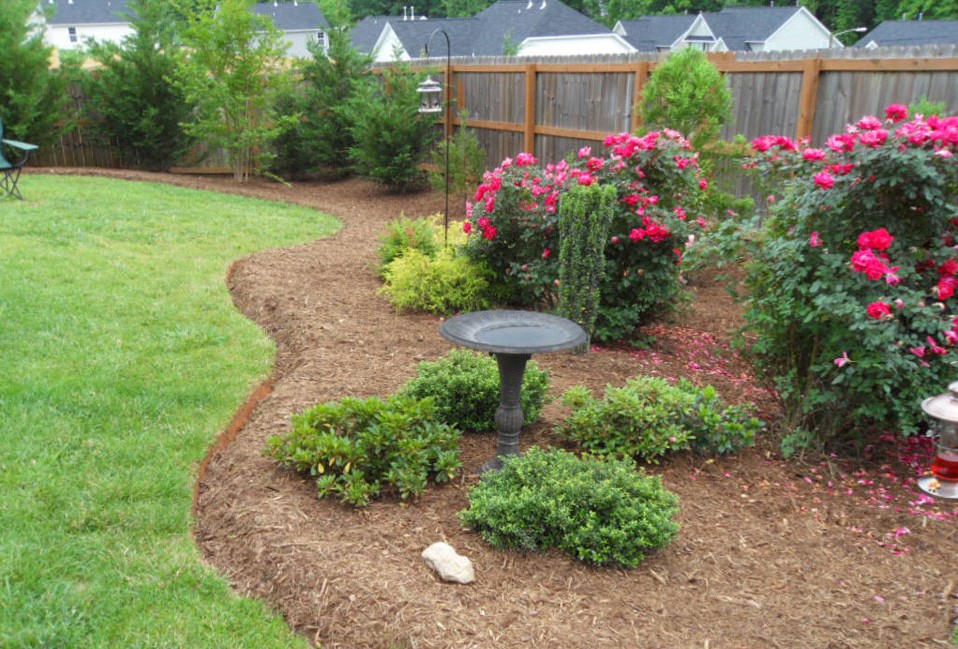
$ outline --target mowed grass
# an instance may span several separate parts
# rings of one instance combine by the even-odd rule
[[[54,649],[168,647],[262,648],[307,646],[260,603],[239,598],[201,560],[191,534],[192,491],[200,459],[255,384],[269,373],[274,354],[272,342],[233,307],[224,280],[230,262],[255,251],[304,242],[332,234],[340,225],[334,220],[309,209],[161,185],[104,179],[31,175],[20,182],[27,201],[0,200],[0,647]]]

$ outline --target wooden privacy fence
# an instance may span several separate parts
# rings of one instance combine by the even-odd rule
[[[656,55],[628,55],[591,60],[563,59],[452,59],[451,66],[452,85],[446,84],[447,100],[452,100],[453,126],[462,124],[456,115],[461,110],[468,112],[468,125],[476,130],[490,166],[521,151],[533,152],[542,160],[556,161],[582,146],[602,141],[607,134],[635,130],[641,123],[635,107],[650,74],[661,59]],[[820,52],[751,54],[737,53],[709,54],[709,58],[726,77],[733,97],[733,113],[722,134],[726,139],[740,133],[750,139],[765,134],[791,135],[820,144],[832,133],[844,131],[845,125],[867,114],[881,116],[885,106],[894,103],[908,104],[923,99],[945,103],[951,115],[958,111],[958,46],[918,50],[896,49],[868,50],[846,50],[823,57]],[[447,62],[434,59],[436,72],[443,78]]]
[[[451,84],[443,84],[453,112],[452,126],[461,126],[458,109],[468,112],[468,125],[475,130],[491,167],[521,151],[532,152],[543,161],[558,161],[583,146],[601,142],[607,134],[634,130],[641,124],[634,107],[649,76],[664,55],[646,53],[605,57],[451,59]],[[922,48],[847,49],[792,53],[725,53],[708,55],[726,78],[733,97],[733,113],[721,136],[728,139],[739,133],[750,139],[768,133],[810,138],[821,145],[829,134],[843,131],[846,124],[868,114],[880,116],[886,105],[894,103],[910,104],[923,98],[946,104],[949,115],[958,113],[958,45]],[[136,164],[82,123],[78,129],[39,151],[35,164],[50,166],[120,166]],[[182,163],[181,171],[228,172],[223,154],[207,155],[201,145]],[[446,58],[428,62],[444,77]],[[78,117],[83,97],[73,97]]]

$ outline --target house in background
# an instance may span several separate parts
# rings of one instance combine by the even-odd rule
[[[81,49],[88,40],[119,43],[127,36],[133,34],[126,0],[40,0],[45,9],[53,9],[46,19],[45,42],[58,50]],[[330,26],[315,1],[295,0],[281,1],[271,0],[254,4],[253,13],[270,17],[278,28],[284,32],[284,39],[289,47],[287,55],[293,57],[309,56],[307,43],[314,40],[328,47],[327,31]]]
[[[421,58],[430,35],[437,29],[442,29],[450,36],[451,56],[458,57],[517,55],[522,56],[540,55],[545,56],[628,53],[636,51],[621,36],[557,0],[500,0],[478,14],[470,18],[436,19],[406,15],[399,17],[368,17],[359,22],[351,34],[353,47],[380,62]],[[445,39],[438,35],[428,43],[431,57],[446,56]]]
[[[82,48],[87,40],[94,39],[100,42],[111,42],[120,43],[125,37],[134,33],[129,20],[126,0],[41,0],[45,10],[52,10],[52,15],[47,16],[44,42],[58,50],[69,50]]]
[[[841,45],[831,39],[831,32],[804,6],[786,7],[729,7],[717,12],[701,13],[697,15],[649,16],[634,20],[619,21],[613,29],[639,51],[669,51],[686,47],[692,47],[713,52],[736,51],[757,52],[824,49]]]
[[[917,46],[947,44],[958,45],[958,20],[914,20],[910,21],[884,21],[860,39],[854,46],[865,48],[905,46]]]
[[[311,42],[320,44],[324,52],[328,50],[328,37],[329,23],[316,2],[296,0],[281,2],[259,2],[253,7],[254,14],[267,16],[271,18],[275,26],[284,32],[284,40],[288,46],[287,57],[302,58],[311,56],[308,46]]]

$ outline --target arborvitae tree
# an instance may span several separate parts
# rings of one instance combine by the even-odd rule
[[[729,119],[732,105],[731,95],[724,78],[703,52],[693,48],[685,48],[669,55],[665,62],[655,68],[643,90],[640,108],[644,124],[651,128],[669,128],[679,131],[690,140],[694,148],[699,149],[705,143],[717,137],[723,124]]]
[[[417,88],[422,75],[413,74],[406,65],[398,65],[383,72],[383,85],[361,86],[361,91],[348,102],[346,115],[351,125],[351,133],[356,142],[349,153],[355,171],[360,175],[383,185],[394,191],[403,192],[420,189],[424,185],[425,173],[418,167],[435,138],[432,116],[419,114],[420,101]]]
[[[268,144],[297,119],[296,115],[277,116],[274,110],[276,96],[290,80],[283,70],[286,47],[282,40],[282,33],[267,16],[252,13],[253,0],[196,0],[200,8],[188,15],[182,35],[182,46],[177,52],[175,83],[195,109],[184,126],[189,135],[205,140],[211,147],[220,147],[228,152],[235,180],[245,182],[254,173],[260,172],[270,156]]]
[[[350,98],[361,91],[361,85],[370,83],[369,70],[370,58],[359,53],[351,46],[348,31],[333,27],[329,34],[329,50],[327,54],[319,44],[310,46],[312,57],[301,64],[302,81],[281,98],[278,109],[281,114],[301,114],[300,120],[276,140],[277,157],[274,169],[279,173],[295,176],[320,171],[325,175],[340,176],[349,173],[348,151],[355,143],[352,133],[348,110],[343,110]]]
[[[5,137],[42,144],[53,139],[65,128],[63,110],[68,99],[65,76],[49,68],[52,49],[43,43],[42,18],[36,13],[43,4],[33,0],[1,0],[0,5],[0,117],[4,124]]]
[[[134,34],[125,38],[121,46],[112,43],[94,44],[90,52],[102,67],[91,76],[87,91],[88,97],[86,108],[101,131],[119,145],[132,163],[151,169],[167,169],[189,145],[191,140],[180,125],[189,118],[189,107],[181,91],[171,81],[176,65],[173,56],[173,16],[169,13],[167,0],[131,0],[128,6]]]
[[[559,206],[559,229],[560,233],[558,314],[578,323],[591,335],[594,329],[600,301],[600,287],[605,269],[604,251],[613,216],[613,209],[617,199],[617,191],[614,186],[593,184],[589,186],[577,186],[563,196]]]

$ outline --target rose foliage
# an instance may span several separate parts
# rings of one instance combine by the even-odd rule
[[[706,224],[699,215],[707,182],[700,177],[698,155],[678,132],[663,129],[640,137],[624,133],[606,137],[604,151],[594,156],[590,147],[581,148],[573,159],[541,167],[536,157],[524,152],[485,173],[472,203],[467,203],[467,254],[490,265],[513,303],[540,308],[554,308],[558,294],[560,231],[558,213],[562,208],[563,198],[574,186],[615,186],[617,197],[604,250],[605,264],[599,282],[600,301],[593,338],[607,341],[625,338],[657,309],[667,308],[679,289],[679,266],[689,233]]]
[[[958,117],[909,117],[905,106],[892,105],[883,119],[868,116],[829,139],[821,149],[780,136],[762,136],[752,143],[757,155],[747,166],[782,181],[782,191],[761,234],[761,245],[748,271],[747,322],[755,337],[753,349],[759,369],[774,382],[786,408],[786,432],[793,438],[818,441],[859,438],[876,426],[912,435],[922,427],[921,399],[939,393],[957,374],[954,363],[958,360],[958,251],[956,244],[958,172],[954,153],[958,145]]]

